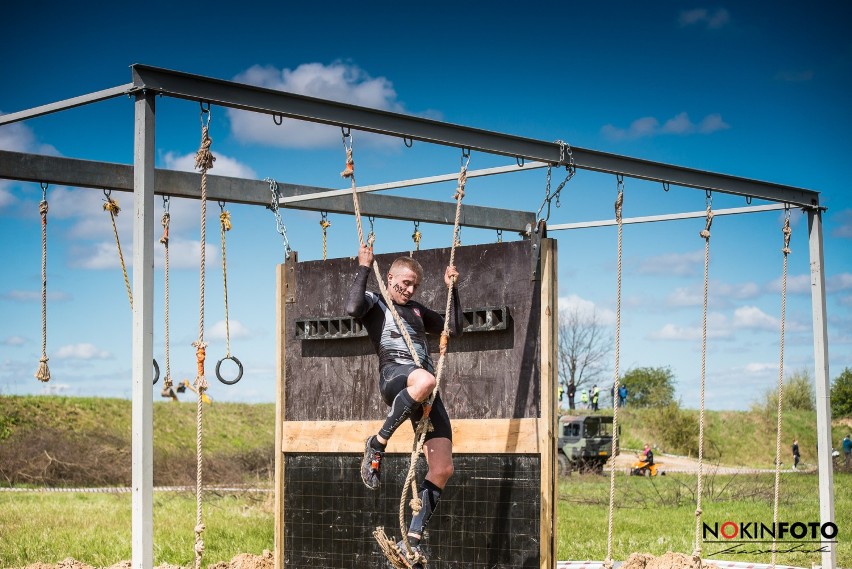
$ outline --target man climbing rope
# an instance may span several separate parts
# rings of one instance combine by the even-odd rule
[[[346,313],[363,321],[379,357],[379,387],[382,398],[390,408],[384,423],[377,434],[368,438],[361,466],[362,480],[369,489],[376,490],[381,483],[381,464],[388,441],[398,427],[409,417],[415,427],[424,412],[424,404],[436,386],[432,359],[429,354],[426,333],[440,334],[443,330],[444,316],[412,300],[422,280],[422,266],[410,257],[398,257],[391,266],[387,276],[387,289],[398,313],[408,332],[422,367],[418,367],[381,294],[365,291],[374,254],[368,245],[362,243],[358,256],[359,267],[346,303]],[[428,472],[419,490],[422,507],[412,520],[407,534],[409,543],[420,554],[419,546],[425,528],[436,507],[444,487],[453,473],[452,448],[452,432],[449,417],[438,392],[428,413],[433,428],[426,435],[423,447],[428,466]],[[444,275],[445,284],[452,287],[452,308],[450,312],[449,333],[454,336],[461,334],[463,318],[455,282],[459,274],[454,266],[448,266]]]

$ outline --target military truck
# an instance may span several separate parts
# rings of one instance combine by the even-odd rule
[[[561,416],[559,420],[558,453],[558,466],[560,474],[568,476],[572,471],[602,473],[604,465],[611,455],[613,426],[613,416],[586,415],[584,416]]]

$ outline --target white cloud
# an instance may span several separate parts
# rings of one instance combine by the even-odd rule
[[[373,78],[356,65],[336,62],[329,65],[318,63],[306,63],[292,69],[256,65],[234,77],[237,81],[267,88],[373,108],[398,112],[403,110],[391,81],[383,77]],[[341,131],[338,127],[284,118],[281,125],[275,125],[270,115],[230,109],[228,113],[234,135],[238,140],[284,147],[314,148],[341,144]],[[387,138],[364,133],[358,136],[359,141]]]
[[[672,323],[668,323],[658,330],[648,334],[647,339],[655,340],[693,341],[702,339],[702,326],[682,326]],[[727,338],[731,336],[731,328],[727,318],[724,314],[718,313],[708,313],[707,333],[708,338],[719,339]]]
[[[213,169],[209,170],[214,175],[250,179],[257,179],[257,174],[252,168],[244,164],[233,158],[214,152],[215,160]],[[172,152],[167,152],[163,157],[164,164],[167,169],[191,172],[198,172],[195,167],[195,153],[184,155],[178,155]]]
[[[826,293],[835,293],[852,290],[852,273],[842,273],[826,277],[825,283]],[[811,294],[811,276],[807,274],[802,275],[788,276],[787,287],[788,293],[797,294]],[[766,289],[774,292],[781,292],[781,278],[779,277],[768,284]]]
[[[766,363],[754,362],[752,363],[748,363],[742,370],[742,371],[751,375],[758,375],[762,376],[767,374],[769,372],[777,372],[780,366],[776,363]]]
[[[703,269],[704,253],[701,249],[693,252],[667,254],[646,258],[638,261],[636,271],[640,274],[652,275],[656,274],[686,276],[697,274],[699,268]]]
[[[840,297],[838,300],[841,305],[848,306],[852,307],[852,295],[848,295],[846,296]]]
[[[8,182],[4,180],[0,180],[0,209],[2,209],[13,204],[17,201],[16,197],[7,188]]]
[[[17,302],[41,302],[41,290],[11,290],[10,291],[0,294],[0,298]],[[68,293],[60,291],[47,291],[47,300],[53,302],[69,300],[71,297]]]
[[[747,329],[770,330],[774,331],[780,329],[780,321],[764,312],[758,308],[753,306],[745,306],[737,308],[734,312],[733,323],[735,327]]]
[[[112,356],[108,351],[102,350],[90,343],[79,343],[77,344],[66,345],[61,347],[53,353],[52,357],[56,359],[83,360],[102,359],[110,359]]]
[[[826,290],[830,293],[849,290],[852,289],[852,273],[841,273],[841,274],[829,276],[826,280]]]
[[[729,129],[730,125],[723,120],[720,114],[716,113],[705,116],[699,123],[693,123],[685,111],[663,122],[662,127],[659,120],[654,117],[644,117],[634,120],[627,129],[608,124],[601,128],[602,135],[611,140],[630,140],[664,134],[685,135],[698,133],[703,134],[708,134],[722,130]]]
[[[726,306],[730,300],[743,300],[755,298],[761,294],[761,287],[756,283],[751,282],[739,283],[728,283],[710,280],[708,291],[710,298],[710,303],[717,307]],[[679,287],[667,297],[667,305],[676,307],[697,306],[703,304],[703,284],[698,283],[685,287]]]
[[[230,339],[248,338],[252,336],[248,328],[239,321],[231,319],[229,322]],[[210,327],[205,338],[212,340],[226,341],[226,329],[224,320],[220,320]]]
[[[838,225],[832,229],[831,234],[832,237],[846,238],[852,238],[852,209],[846,209],[837,213],[831,217],[831,223]]]
[[[27,339],[20,336],[9,336],[0,341],[0,344],[8,346],[16,347],[21,346],[27,343]]]
[[[89,246],[79,245],[74,245],[69,248],[68,257],[70,267],[98,270],[107,269],[120,269],[120,260],[115,242],[96,242]],[[186,240],[171,238],[169,244],[169,263],[170,269],[190,269],[199,268],[201,248],[199,240]],[[219,262],[220,247],[208,242],[205,247],[205,264],[209,266]],[[132,265],[133,247],[122,244],[122,252],[128,273],[132,273]],[[163,266],[164,254],[163,247],[158,245],[155,249],[155,258],[157,266]]]
[[[694,25],[702,25],[709,29],[718,29],[723,27],[730,22],[730,14],[725,8],[719,8],[712,12],[705,8],[695,8],[697,9],[686,10],[681,12],[678,20],[681,27],[686,27]]]
[[[616,316],[614,311],[609,309],[599,307],[592,301],[584,299],[575,294],[571,294],[566,297],[560,297],[558,300],[558,306],[560,311],[565,310],[572,310],[576,309],[581,317],[589,317],[594,314],[600,323],[607,326],[615,324]]]
[[[56,148],[52,145],[40,143],[31,129],[24,123],[18,122],[1,126],[0,129],[0,150],[41,154],[56,156],[60,155]]]

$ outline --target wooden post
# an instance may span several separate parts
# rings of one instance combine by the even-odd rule
[[[541,332],[540,339],[541,361],[540,368],[541,412],[539,428],[539,446],[541,470],[541,491],[540,510],[541,538],[540,569],[553,569],[556,565],[556,532],[557,460],[556,413],[557,343],[558,290],[556,241],[552,239],[542,239],[540,248],[541,262]]]
[[[282,448],[286,376],[286,311],[288,288],[288,283],[292,280],[287,274],[295,272],[295,252],[289,261],[276,267],[276,393],[275,438],[274,448],[275,456],[274,487],[274,518],[275,522],[274,533],[274,550],[273,559],[275,568],[280,569],[284,568],[284,503],[285,493],[284,458]]]

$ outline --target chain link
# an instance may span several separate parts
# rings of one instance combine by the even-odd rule
[[[572,179],[576,172],[575,164],[572,149],[568,144],[561,140],[555,142],[560,145],[560,159],[558,165],[565,165],[566,171],[566,178],[557,186],[556,190],[551,193],[552,174],[552,168],[555,164],[548,164],[546,174],[546,188],[545,197],[537,213],[537,223],[542,220],[541,214],[546,204],[547,208],[546,214],[543,219],[546,223],[549,219],[551,210],[551,204],[555,198],[557,208],[561,207],[561,192],[568,182]]]
[[[274,213],[276,221],[276,227],[277,231],[282,237],[285,249],[285,260],[289,260],[292,252],[292,249],[286,234],[286,228],[282,220],[279,209],[279,202],[281,197],[278,184],[273,178],[265,178],[265,181],[269,184],[269,188],[271,193],[271,202],[268,208]]]

